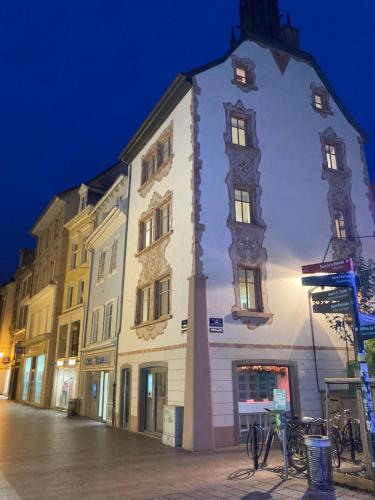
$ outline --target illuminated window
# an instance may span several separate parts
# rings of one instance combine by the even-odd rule
[[[248,75],[247,71],[245,67],[240,65],[236,65],[235,70],[235,79],[237,83],[247,84],[246,83],[248,82]]]
[[[250,198],[250,194],[248,191],[244,190],[235,189],[235,218],[236,222],[247,223],[253,223],[252,218]]]
[[[325,147],[327,166],[327,168],[331,170],[338,170],[339,166],[338,155],[337,147],[333,145],[329,144],[326,144]]]
[[[237,116],[231,116],[231,127],[232,143],[236,145],[242,146],[246,146],[247,145],[246,136],[246,122],[244,119],[236,117]]]
[[[170,314],[170,278],[168,277],[155,283],[156,299],[156,319],[163,316]]]
[[[336,234],[337,238],[344,239],[347,237],[347,230],[346,225],[345,216],[342,210],[335,210],[334,213],[335,224]]]
[[[314,103],[316,108],[320,110],[323,110],[324,108],[324,99],[322,94],[316,92],[314,95]]]
[[[256,311],[260,311],[260,299],[259,272],[255,269],[239,268],[239,282],[240,304],[241,309]]]
[[[238,373],[239,400],[242,402],[253,401],[273,401],[273,390],[277,388],[277,374],[270,371],[244,371]]]

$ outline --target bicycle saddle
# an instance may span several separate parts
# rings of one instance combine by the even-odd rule
[[[306,416],[302,418],[302,422],[308,424],[306,423],[311,423],[315,421],[316,420],[312,417],[306,417]]]

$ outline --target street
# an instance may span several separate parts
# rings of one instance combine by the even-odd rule
[[[227,449],[215,452],[195,454],[163,446],[157,439],[124,431],[110,429],[103,424],[79,417],[69,418],[52,410],[40,410],[0,399],[0,499],[152,499],[160,498],[167,499],[193,498],[198,499],[229,498],[246,499],[322,498],[322,494],[312,495],[308,493],[306,479],[302,476],[283,483],[278,475],[270,471],[261,471],[253,475],[243,447]],[[326,497],[344,500],[351,498],[367,499],[371,496],[344,488],[336,488],[335,493]]]

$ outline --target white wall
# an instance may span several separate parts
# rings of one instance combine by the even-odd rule
[[[207,287],[208,316],[225,318],[224,334],[210,334],[210,342],[215,343],[250,345],[242,348],[212,348],[211,356],[214,426],[233,426],[233,404],[231,360],[242,359],[281,359],[298,361],[302,409],[306,414],[318,411],[320,407],[311,350],[297,349],[289,346],[311,346],[311,334],[308,311],[307,289],[300,286],[301,265],[321,261],[331,236],[331,222],[327,204],[328,182],[322,179],[322,154],[319,134],[330,126],[345,141],[348,166],[352,169],[352,198],[355,205],[358,231],[360,235],[372,234],[374,229],[369,212],[357,133],[345,118],[331,96],[330,103],[334,115],[324,118],[312,109],[310,84],[323,85],[312,67],[307,63],[291,59],[283,76],[269,50],[261,47],[254,42],[245,42],[234,52],[237,56],[251,59],[255,64],[257,90],[246,93],[231,83],[233,72],[231,57],[224,63],[196,76],[197,84],[202,89],[199,98],[199,139],[203,164],[202,177],[202,204],[201,221],[206,227],[203,237],[204,256],[204,273],[208,276]],[[232,283],[233,279],[232,266],[228,251],[231,244],[231,233],[226,223],[229,212],[228,190],[225,180],[229,170],[229,160],[225,152],[224,134],[226,125],[223,103],[236,104],[239,98],[247,109],[256,111],[256,129],[261,153],[260,174],[262,218],[267,226],[264,243],[268,255],[267,268],[267,283],[269,307],[274,316],[272,324],[251,331],[239,321],[232,320],[231,309],[235,302]],[[325,376],[343,375],[343,352],[334,350],[335,345],[343,348],[343,344],[318,314],[313,316],[317,344],[332,349],[318,352],[318,365],[321,382]],[[277,349],[253,348],[253,344],[281,346]]]

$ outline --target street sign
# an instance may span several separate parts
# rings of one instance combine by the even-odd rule
[[[328,301],[332,300],[333,301],[337,301],[342,300],[344,301],[352,299],[352,293],[350,288],[346,288],[342,287],[344,288],[340,288],[328,291],[313,293],[312,296],[312,300],[315,302]]]
[[[359,327],[359,331],[358,333],[358,328],[356,328],[356,333],[358,334],[359,332],[360,337],[364,339],[368,339],[375,338],[375,325],[363,325]]]
[[[366,314],[360,313],[360,324],[363,325],[374,325],[375,323],[375,316],[373,315]]]
[[[352,259],[348,258],[349,259],[343,259],[335,261],[331,261],[313,264],[302,266],[302,274],[328,273],[345,273],[354,270],[353,263]]]
[[[322,313],[327,314],[331,313],[342,314],[348,314],[352,312],[353,302],[351,300],[343,302],[325,302],[317,303],[313,304],[313,313]]]
[[[213,333],[223,333],[223,319],[221,318],[209,318],[209,331]]]
[[[353,286],[359,282],[358,278],[351,273],[342,273],[338,274],[329,274],[321,276],[310,276],[302,278],[302,286],[317,286],[325,287],[323,286],[336,287],[346,287]]]
[[[182,320],[181,323],[181,333],[186,333],[188,328],[188,320]]]

